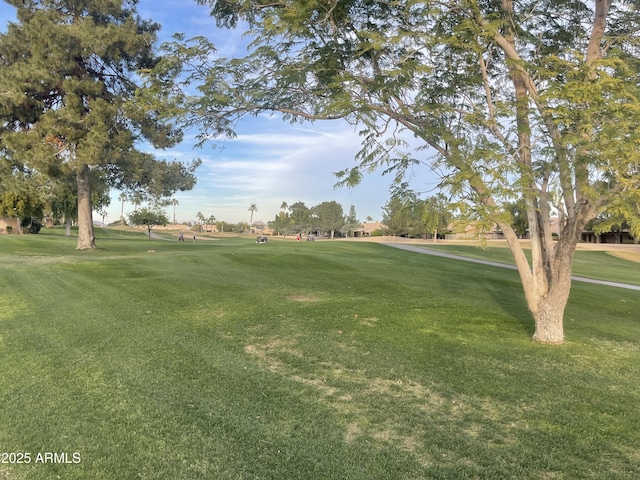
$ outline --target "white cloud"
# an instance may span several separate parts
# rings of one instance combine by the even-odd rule
[[[361,220],[369,216],[380,220],[382,206],[387,201],[390,179],[375,173],[365,176],[361,185],[353,189],[333,189],[336,182],[333,172],[354,166],[354,157],[361,147],[361,140],[354,128],[341,121],[294,124],[284,122],[279,114],[262,113],[239,122],[236,139],[220,139],[215,147],[209,144],[200,149],[194,148],[197,132],[189,131],[180,145],[165,151],[155,151],[148,146],[142,147],[162,159],[188,162],[199,157],[204,162],[197,172],[198,183],[192,191],[176,193],[175,198],[180,202],[176,209],[176,218],[180,221],[195,221],[197,211],[230,222],[249,221],[249,205],[256,204],[258,208],[253,220],[272,221],[282,202],[292,203],[303,200],[309,207],[328,200],[337,200],[346,212],[353,203]],[[204,35],[217,45],[217,56],[243,56],[250,39],[243,36],[244,28],[234,31],[218,30],[213,19],[208,16],[209,9],[187,0],[140,0],[137,7],[141,17],[161,24],[160,41],[167,41],[175,32],[182,32],[188,37]],[[120,215],[119,192],[113,192],[108,222],[116,221]],[[7,19],[16,10],[0,2],[0,16]],[[133,206],[126,203],[124,213],[132,212]],[[169,207],[166,212],[173,218],[173,207]],[[428,182],[430,174],[425,171],[425,177]]]
[[[204,162],[197,172],[198,183],[192,192],[177,192],[176,197],[181,204],[176,208],[177,220],[193,221],[198,211],[229,222],[249,221],[248,207],[255,203],[259,209],[253,220],[272,221],[282,202],[293,203],[300,200],[310,207],[324,201],[337,200],[347,212],[353,204],[361,221],[368,216],[380,220],[382,207],[389,197],[390,178],[377,173],[366,175],[360,185],[352,189],[333,187],[338,180],[332,173],[355,165],[355,156],[361,147],[361,139],[348,124],[337,121],[319,124],[299,125],[258,117],[240,123],[237,138],[221,141],[217,146],[206,145],[201,150],[193,149],[193,138],[188,138],[178,147],[158,154],[163,158],[185,161],[198,157]],[[110,221],[117,219],[117,214]]]

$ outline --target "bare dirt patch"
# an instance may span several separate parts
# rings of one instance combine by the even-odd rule
[[[0,467],[0,480],[12,480],[15,478],[11,473],[11,472],[4,467]]]
[[[293,295],[295,296],[291,296],[287,297],[287,300],[297,302],[317,302],[321,300],[317,297],[308,295]]]
[[[190,310],[188,315],[184,315],[184,322],[193,325],[210,325],[221,320],[227,315],[223,308],[213,308],[201,306],[191,311]]]
[[[318,400],[323,402],[345,420],[344,439],[349,443],[361,440],[370,441],[379,444],[390,444],[416,455],[421,462],[427,464],[431,463],[429,456],[424,454],[424,439],[428,437],[422,425],[431,418],[438,418],[444,415],[453,415],[454,423],[461,420],[473,407],[457,401],[458,408],[451,408],[452,400],[441,395],[436,386],[427,386],[407,379],[370,377],[362,370],[350,368],[340,362],[309,358],[303,351],[303,344],[296,338],[285,339],[270,337],[245,346],[244,351],[264,368],[273,373],[313,389],[318,393]],[[410,426],[398,420],[395,415],[389,415],[383,420],[371,421],[385,410],[392,411],[397,408],[412,410],[415,419],[423,419]],[[292,365],[291,356],[313,363],[315,367],[312,371]]]
[[[304,356],[300,349],[295,348],[296,340],[284,340],[273,338],[261,344],[248,345],[243,349],[246,353],[259,359],[262,364],[269,370],[273,372],[278,371],[282,371],[285,367],[280,359],[277,358],[277,353],[282,352],[300,358]]]
[[[360,324],[366,326],[370,327],[374,327],[379,320],[377,317],[367,317],[360,319]]]
[[[24,266],[35,266],[57,264],[73,264],[78,263],[78,257],[59,255],[61,256],[27,255],[23,256],[13,255],[2,255],[2,265],[7,266],[17,265]]]

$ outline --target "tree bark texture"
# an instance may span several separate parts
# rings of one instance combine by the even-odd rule
[[[78,223],[79,229],[78,240],[76,250],[84,250],[96,248],[92,216],[92,208],[90,182],[90,171],[88,165],[83,165],[77,173],[78,214]]]
[[[533,315],[535,322],[535,329],[533,340],[541,343],[554,344],[559,344],[564,342],[563,318],[571,287],[571,266],[577,242],[570,238],[563,238],[555,246],[555,254],[551,266],[548,282],[547,292],[539,296],[537,308]]]

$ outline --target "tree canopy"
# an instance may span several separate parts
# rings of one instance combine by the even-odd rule
[[[79,228],[78,249],[95,248],[92,219],[92,187],[106,192],[111,187],[135,190],[140,188],[152,196],[169,195],[175,191],[191,188],[195,182],[194,173],[198,160],[188,165],[157,161],[154,157],[139,150],[139,141],[146,140],[159,149],[173,145],[183,137],[181,131],[173,126],[166,111],[161,113],[157,99],[164,94],[156,88],[145,88],[138,74],[153,68],[158,62],[154,46],[159,25],[140,19],[136,12],[137,0],[65,0],[53,2],[27,2],[20,0],[7,0],[17,11],[17,22],[9,23],[6,33],[0,35],[0,155],[10,162],[12,176],[24,171],[34,172],[61,184],[76,197]]]
[[[361,222],[357,218],[356,210],[354,205],[351,205],[348,214],[345,216],[344,223],[341,227],[341,233],[352,237],[355,235],[355,231],[360,228]]]
[[[609,0],[581,1],[411,1],[331,0],[197,0],[209,6],[218,27],[245,27],[252,40],[247,57],[230,59],[212,56],[213,46],[204,37],[168,45],[173,63],[159,66],[157,74],[166,74],[177,65],[191,65],[186,81],[197,84],[200,93],[190,106],[191,123],[201,126],[201,140],[234,134],[234,125],[244,116],[276,111],[289,121],[344,119],[360,126],[363,142],[357,165],[338,172],[343,184],[354,185],[371,169],[382,168],[401,181],[406,171],[424,164],[443,172],[440,185],[458,199],[457,209],[471,221],[497,224],[506,237],[518,268],[527,304],[535,320],[534,340],[546,343],[564,342],[563,315],[570,291],[572,258],[583,227],[590,219],[639,186],[640,101],[637,52],[640,12],[633,4]],[[520,200],[525,204],[532,249],[531,261],[527,260],[504,204]],[[559,241],[553,242],[550,218],[560,216]]]
[[[328,231],[330,235],[330,238],[334,238],[335,230],[339,229],[346,223],[342,206],[337,201],[325,201],[312,208],[312,210],[320,227],[324,230]]]
[[[129,220],[131,224],[139,226],[146,226],[148,233],[148,238],[151,239],[151,231],[154,226],[165,225],[170,221],[164,211],[158,208],[144,208],[129,214]]]

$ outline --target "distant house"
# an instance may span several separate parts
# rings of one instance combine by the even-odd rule
[[[261,221],[254,221],[252,225],[252,230],[257,233],[261,233],[267,228],[267,224]]]
[[[388,227],[380,222],[370,222],[366,223],[362,223],[359,228],[354,230],[354,237],[361,237],[370,236],[373,232],[378,231],[383,231]]]
[[[13,233],[17,233],[20,231],[19,228],[18,219],[15,217],[11,217],[5,216],[0,218],[0,234],[8,233],[10,231]]]
[[[484,231],[472,225],[466,225],[463,230],[453,233],[449,233],[445,234],[445,240],[476,240],[480,239],[491,240],[499,240],[504,239],[504,236],[496,224],[488,231]],[[450,225],[449,230],[455,231],[459,226]]]
[[[0,234],[8,233],[7,227],[11,227],[10,228],[11,233],[22,233],[22,227],[18,226],[19,218],[5,216],[0,218]],[[49,217],[45,217],[44,219],[33,218],[36,220],[41,221],[42,225],[47,228],[53,228],[55,223],[53,219]]]
[[[630,233],[629,229],[623,229],[616,232],[611,231],[598,234],[591,230],[583,230],[581,234],[581,241],[587,243],[592,243],[627,244],[634,243],[634,238]]]
[[[448,240],[476,240],[482,238],[486,240],[501,240],[505,238],[503,233],[495,223],[487,232],[470,225],[466,226],[462,232],[449,233],[444,236]],[[553,236],[559,234],[560,222],[559,218],[555,217],[550,219],[550,229]],[[460,227],[450,224],[449,230],[454,231]],[[526,239],[530,238],[528,228],[526,234],[521,238]]]
[[[626,244],[637,243],[637,239],[632,236],[629,229],[628,228],[617,231],[610,231],[597,234],[592,230],[588,230],[586,229],[581,232],[581,237],[580,241],[586,243],[591,243]],[[559,219],[552,219],[552,232],[558,235],[560,230]]]

